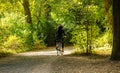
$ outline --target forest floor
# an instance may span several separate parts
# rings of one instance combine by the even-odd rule
[[[64,56],[58,56],[57,57],[56,52],[54,47],[50,47],[50,49],[39,51],[28,52],[22,53],[7,57],[1,59],[0,62],[0,73],[120,73],[120,61],[113,61],[109,60],[110,56],[101,56],[97,55],[89,56],[76,56],[70,55],[72,52],[72,47],[65,47],[65,49]]]

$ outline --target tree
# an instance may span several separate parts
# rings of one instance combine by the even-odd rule
[[[30,7],[29,2],[28,0],[23,0],[24,11],[26,16],[28,16],[26,18],[26,22],[32,24],[31,13],[30,12],[29,5]]]
[[[113,45],[111,59],[114,60],[120,60],[120,13],[119,15],[120,12],[120,8],[119,10],[120,6],[120,0],[113,0]]]
[[[33,32],[33,27],[32,22],[31,13],[29,7],[30,7],[29,2],[29,0],[23,0],[23,2],[24,12],[26,17],[26,21],[29,25],[30,24],[31,33],[29,39],[27,40],[31,41],[28,43],[33,44],[33,34],[32,36]]]

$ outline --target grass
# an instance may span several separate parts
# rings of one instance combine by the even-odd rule
[[[6,57],[12,55],[23,52],[32,51],[36,51],[45,49],[47,47],[43,46],[39,45],[40,46],[32,46],[34,47],[29,46],[22,49],[18,48],[20,49],[13,49],[15,48],[10,49],[6,49],[4,48],[0,49],[0,58]]]
[[[100,48],[96,48],[92,50],[92,53],[88,53],[88,54],[84,51],[80,50],[76,49],[78,50],[73,50],[75,51],[71,54],[74,56],[93,56],[94,59],[94,57],[97,58],[95,57],[102,58],[107,57],[111,55],[111,50],[113,49],[110,48],[102,47]]]
[[[4,49],[0,50],[0,58],[1,58],[12,55],[16,53],[14,50],[7,50]]]

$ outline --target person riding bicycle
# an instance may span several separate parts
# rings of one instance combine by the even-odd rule
[[[64,40],[63,42],[65,34],[65,33],[63,29],[63,27],[64,26],[60,25],[57,30],[56,34],[55,35],[55,43],[61,42],[62,44],[62,50],[64,53]],[[56,47],[56,49],[57,49],[57,48]]]

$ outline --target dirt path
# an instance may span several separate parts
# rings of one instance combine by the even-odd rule
[[[0,59],[0,73],[120,73],[120,62],[118,61],[111,61],[110,62],[109,57],[101,57],[97,58],[99,57],[82,56],[78,57],[66,55],[69,54],[72,52],[71,47],[67,47],[67,49],[65,51],[65,56],[56,56],[56,51],[53,50],[53,49],[41,51],[35,52],[31,52],[23,53],[13,56],[5,58],[4,57],[1,61]]]

